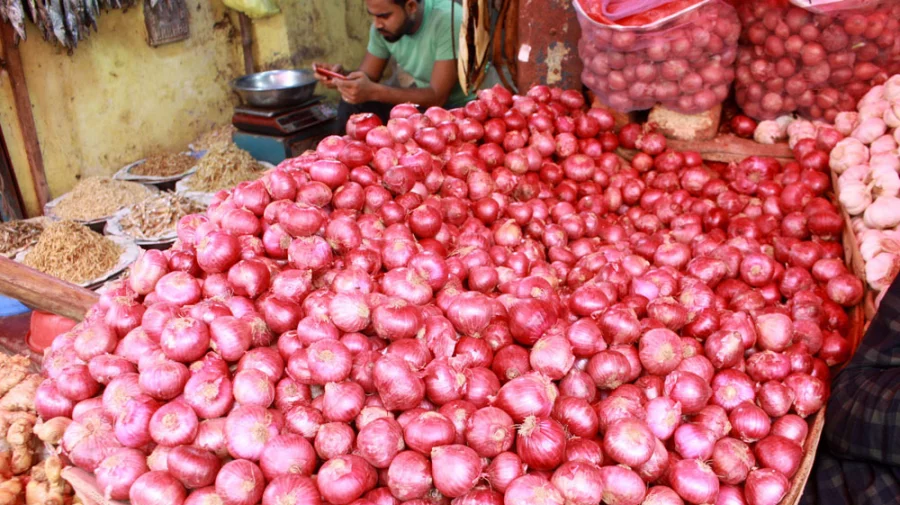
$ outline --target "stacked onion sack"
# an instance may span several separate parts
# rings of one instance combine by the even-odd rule
[[[859,302],[864,286],[843,267],[839,215],[827,199],[827,165],[814,177],[793,164],[783,171],[773,159],[750,158],[739,164],[704,167],[697,153],[669,151],[663,136],[630,124],[615,135],[609,112],[588,110],[580,93],[536,87],[520,97],[499,88],[486,90],[462,110],[396,106],[387,126],[370,114],[351,117],[347,137],[327,137],[317,148],[219,196],[205,215],[186,216],[179,224],[177,245],[169,252],[147,251],[134,265],[128,283],[108,289],[80,327],[56,340],[47,354],[37,407],[43,418],[72,417],[61,445],[74,464],[95,474],[101,490],[135,505],[224,504],[572,504],[707,503],[776,504],[788,490],[807,444],[808,417],[821,410],[828,395],[829,369],[850,355],[847,308]],[[642,150],[629,164],[614,153],[619,145]]]
[[[818,7],[802,6],[802,2],[783,0],[753,0],[740,3],[737,7],[743,29],[736,73],[736,100],[746,114],[758,119],[773,119],[784,114],[798,113],[809,119],[823,119],[832,123],[839,112],[856,110],[857,101],[873,86],[883,84],[889,76],[900,71],[900,37],[900,6],[895,2],[880,0],[865,2],[850,0],[823,2]]]

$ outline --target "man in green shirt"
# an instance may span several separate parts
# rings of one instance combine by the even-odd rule
[[[317,72],[316,77],[326,86],[339,91],[342,98],[338,114],[339,124],[343,127],[350,115],[363,112],[376,113],[386,122],[392,106],[402,103],[415,103],[423,109],[433,106],[441,106],[448,109],[460,107],[475,97],[464,94],[459,84],[454,46],[458,44],[463,8],[459,5],[452,7],[453,0],[364,0],[374,23],[371,27],[367,52],[358,70],[348,74],[344,80],[329,77]],[[405,88],[388,86],[379,82],[391,55],[395,58],[399,67],[413,78],[415,87]],[[341,65],[316,65],[343,74]]]

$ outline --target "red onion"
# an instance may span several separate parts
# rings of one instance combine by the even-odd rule
[[[737,406],[730,412],[729,419],[732,425],[733,432],[738,438],[747,443],[754,442],[764,437],[769,433],[771,421],[766,413],[760,408],[749,402],[744,402]]]
[[[776,435],[770,435],[760,440],[756,445],[755,452],[758,460],[762,468],[773,468],[789,478],[793,476],[799,468],[803,454],[803,450],[801,446],[786,438]]]
[[[225,437],[225,418],[216,418],[218,419],[206,420],[201,422],[198,427],[198,433],[193,443],[196,446],[211,452],[221,459],[227,458],[228,454]]]
[[[712,431],[701,425],[693,423],[684,423],[675,430],[673,437],[675,448],[679,455],[687,459],[709,460],[713,452],[716,440],[715,435]]]
[[[443,495],[453,498],[464,495],[474,487],[481,474],[481,462],[474,449],[461,445],[447,445],[434,448],[431,455],[434,485]]]
[[[682,411],[687,414],[696,413],[706,405],[712,394],[711,388],[701,377],[689,372],[674,371],[666,376],[665,383],[665,391],[666,395],[682,404]]]
[[[35,408],[39,415],[44,419],[51,419],[55,417],[71,417],[74,406],[74,403],[59,392],[53,380],[47,379],[42,382],[35,394]]]
[[[321,425],[325,423],[325,419],[322,413],[318,410],[310,406],[302,405],[297,405],[285,413],[285,423],[288,431],[299,434],[308,439],[314,439]]]
[[[162,360],[142,370],[139,376],[139,383],[143,392],[158,400],[170,400],[176,397],[182,393],[190,376],[190,372],[184,364],[169,360]]]
[[[756,465],[756,460],[749,446],[743,442],[734,438],[726,437],[716,442],[712,455],[712,468],[721,481],[726,484],[737,485],[744,481],[749,473]]]
[[[615,389],[626,381],[628,375],[631,371],[631,366],[627,358],[620,353],[612,350],[600,351],[592,357],[588,363],[586,372],[591,376],[598,388],[603,389]]]
[[[139,395],[126,402],[120,414],[116,417],[115,426],[115,434],[120,443],[126,447],[139,448],[149,444],[152,440],[149,429],[151,419],[161,405],[147,395]]]
[[[104,459],[97,468],[95,474],[98,488],[108,497],[115,500],[125,500],[129,498],[129,491],[135,481],[142,475],[148,472],[145,454],[135,449],[119,449],[113,454]]]
[[[600,472],[597,467],[585,462],[566,462],[554,471],[551,482],[563,496],[567,503],[574,505],[591,505],[599,503],[603,497],[603,490],[600,480]]]
[[[219,459],[212,453],[196,447],[188,446],[180,446],[172,449],[169,453],[167,459],[168,472],[175,477],[188,489],[195,489],[205,487],[213,484],[221,463]]]
[[[545,375],[552,380],[558,380],[565,376],[571,368],[574,363],[575,358],[572,352],[571,346],[564,336],[560,335],[547,335],[538,340],[532,348],[530,355],[530,363],[533,369]]]
[[[493,405],[507,412],[515,422],[522,423],[528,416],[535,416],[541,418],[549,416],[551,412],[553,404],[558,396],[558,390],[549,378],[539,373],[530,373],[523,376],[514,378],[502,386],[494,400]]]
[[[92,377],[87,366],[79,364],[73,364],[61,372],[57,375],[56,386],[57,390],[64,396],[73,401],[78,401],[85,400],[97,394],[100,387],[99,383]]]
[[[509,452],[504,452],[495,456],[491,461],[486,470],[486,477],[491,486],[495,489],[501,492],[505,492],[511,482],[524,474],[524,470],[522,461],[515,453]]]
[[[316,453],[310,443],[302,436],[291,434],[282,434],[271,438],[265,445],[260,457],[259,464],[262,472],[266,479],[270,481],[281,475],[297,474],[309,477],[313,474],[316,464]]]
[[[175,361],[186,362],[195,361],[204,355],[209,345],[210,340],[208,326],[201,321],[188,317],[184,317],[171,320],[167,322],[160,337],[160,345],[166,356]]]
[[[234,457],[256,461],[260,459],[266,443],[272,438],[278,435],[279,429],[279,424],[272,413],[264,408],[254,405],[244,405],[233,410],[227,415],[225,430],[227,445],[230,454]]]
[[[745,497],[748,505],[777,505],[787,493],[790,487],[790,482],[785,476],[776,470],[772,469],[755,469],[749,474],[745,483]]]
[[[393,496],[400,500],[405,501],[424,498],[432,486],[432,470],[430,461],[420,453],[412,451],[406,451],[398,454],[390,464],[387,473],[387,484]]]
[[[794,395],[794,409],[796,413],[802,417],[806,417],[816,412],[822,408],[827,400],[828,396],[828,390],[823,381],[813,376],[802,373],[793,373],[783,380],[785,385],[793,391]]]
[[[291,474],[279,476],[269,481],[262,496],[262,505],[276,505],[284,503],[291,503],[295,505],[317,505],[321,502],[317,486],[313,480],[308,477]]]
[[[138,505],[181,505],[185,501],[186,491],[176,478],[164,471],[152,471],[143,474],[135,480],[130,489],[128,496],[131,504]]]
[[[316,434],[314,447],[318,456],[324,460],[328,460],[341,455],[350,454],[355,442],[355,432],[350,426],[344,423],[336,422],[321,425]],[[357,418],[357,425],[361,430],[367,423],[361,423]],[[265,465],[263,469],[265,473]]]
[[[649,400],[645,406],[646,414],[646,422],[648,427],[655,437],[661,440],[666,440],[671,437],[681,421],[681,405],[673,399],[663,396]]]
[[[403,429],[396,420],[388,418],[382,418],[371,422],[359,431],[356,442],[356,454],[362,457],[375,468],[387,468],[394,456],[404,449]]]
[[[116,349],[117,341],[116,333],[113,328],[102,323],[96,323],[82,327],[77,333],[74,342],[74,350],[80,360],[89,361],[96,356],[112,352]]]
[[[644,463],[652,456],[655,446],[653,433],[644,422],[634,419],[621,419],[609,425],[604,436],[604,452],[618,462],[634,467],[639,466]]]
[[[806,444],[806,439],[808,434],[809,424],[802,418],[793,414],[788,414],[775,420],[771,427],[770,434],[780,436],[792,441],[802,447]]]
[[[512,419],[503,411],[494,407],[485,407],[475,412],[468,420],[468,426],[466,432],[466,443],[471,447],[482,457],[493,457],[511,448],[515,437],[515,430]],[[419,417],[428,415],[427,413]],[[408,425],[407,430],[411,430]]]
[[[646,494],[646,485],[637,473],[623,466],[605,466],[600,468],[600,481],[604,496],[604,501],[608,503],[635,505],[642,503]]]
[[[262,499],[265,488],[265,479],[262,472],[257,465],[250,461],[243,459],[236,459],[223,465],[215,479],[215,487],[217,493],[225,503],[232,503],[236,505],[254,505]]]
[[[199,422],[197,417],[192,408],[185,401],[177,400],[161,406],[152,416],[149,425],[149,432],[154,442],[161,445],[172,447],[191,443],[196,436]]]
[[[456,428],[452,421],[440,412],[424,412],[414,416],[403,428],[403,437],[408,447],[425,455],[429,455],[434,447],[450,444],[456,440]]]
[[[729,412],[743,402],[753,401],[755,397],[755,386],[752,380],[745,374],[735,369],[726,369],[716,374],[712,381],[712,389],[713,393],[711,402]]]
[[[557,421],[550,419],[539,419],[531,415],[523,423],[518,431],[516,449],[523,462],[533,468],[540,470],[551,470],[559,465],[565,459],[565,443],[566,437],[564,428]]]
[[[556,487],[545,478],[536,475],[528,474],[520,477],[511,482],[508,486],[504,498],[504,504],[509,505],[520,503],[542,503],[548,505],[564,505],[565,499]],[[633,504],[635,505],[639,504],[639,501]]]
[[[251,343],[251,331],[250,324],[245,320],[229,316],[215,318],[209,325],[210,346],[213,350],[219,353],[224,360],[231,362],[238,361],[250,347]]]
[[[658,328],[645,332],[640,340],[640,359],[643,366],[650,374],[665,375],[675,370],[682,359],[682,347],[680,338],[672,330]]]
[[[674,463],[670,469],[669,480],[674,491],[688,503],[697,504],[714,503],[719,493],[719,481],[712,469],[701,461],[685,459]]]

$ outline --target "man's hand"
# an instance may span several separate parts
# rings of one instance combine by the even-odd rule
[[[358,71],[348,74],[346,80],[335,82],[336,87],[341,94],[344,101],[350,104],[358,104],[374,100],[374,93],[376,86],[365,73]]]
[[[332,89],[336,89],[335,79],[322,74],[316,71],[314,74],[315,78],[326,87]],[[330,65],[321,63],[314,63],[313,66],[314,70],[318,67],[338,73],[343,73],[343,68],[341,64]]]

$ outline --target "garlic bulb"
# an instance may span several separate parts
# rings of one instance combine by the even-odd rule
[[[785,129],[777,122],[773,120],[766,120],[759,123],[754,133],[754,140],[761,144],[774,144],[785,139],[786,135]]]
[[[841,203],[850,215],[857,215],[863,213],[872,202],[872,196],[866,184],[862,182],[852,182],[841,187],[839,199]]]
[[[900,224],[900,199],[892,196],[880,196],[870,205],[864,211],[864,223],[871,228],[881,229],[892,228]]]
[[[869,160],[869,149],[859,140],[855,138],[849,137],[838,142],[830,154],[829,164],[833,171],[838,174],[842,173],[850,167],[867,163]]]
[[[870,181],[869,188],[871,193],[874,198],[878,198],[882,196],[896,197],[900,191],[900,175],[891,167],[882,165],[880,166],[873,166],[869,174]]]
[[[894,254],[884,252],[877,255],[866,263],[865,270],[866,280],[872,289],[878,290],[882,290],[886,289],[890,286],[900,269],[900,257]]]
[[[835,119],[835,129],[845,136],[849,136],[859,123],[859,114],[855,111],[846,111],[838,113]]]

